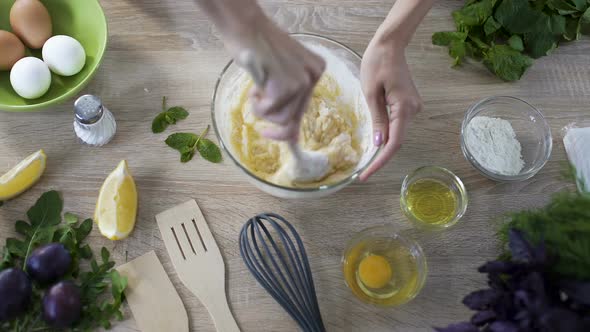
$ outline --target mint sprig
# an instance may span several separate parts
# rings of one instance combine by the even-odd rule
[[[457,31],[436,32],[432,37],[433,44],[448,47],[450,55],[453,59],[453,66],[460,65],[465,58],[472,58],[478,61],[483,61],[485,66],[497,76],[506,81],[514,81],[520,79],[533,62],[533,58],[537,58],[550,54],[561,42],[579,39],[582,34],[590,35],[590,2],[586,0],[552,0],[540,1],[518,0],[467,0],[463,7],[453,12],[452,15]]]
[[[185,163],[191,160],[196,152],[198,151],[202,158],[213,163],[220,163],[222,160],[222,155],[218,146],[212,141],[206,138],[205,137],[210,129],[210,125],[198,136],[192,133],[176,133],[169,136],[166,140],[166,144],[172,148],[180,152],[181,156],[181,162]]]
[[[155,117],[152,123],[152,133],[160,133],[164,131],[169,125],[176,124],[177,120],[182,120],[187,118],[189,114],[187,110],[179,106],[175,106],[168,109],[166,107],[166,97],[163,97],[162,106],[162,112]]]

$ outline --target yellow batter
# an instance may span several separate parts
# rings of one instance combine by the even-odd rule
[[[281,168],[290,158],[290,152],[286,143],[266,139],[259,134],[260,129],[273,125],[254,116],[251,110],[251,105],[248,100],[248,93],[252,83],[245,84],[245,88],[241,93],[239,102],[231,114],[232,128],[231,140],[238,157],[244,166],[259,177],[269,182],[288,187],[312,187],[337,182],[347,177],[353,172],[361,157],[361,149],[357,138],[358,117],[352,106],[343,102],[341,98],[341,89],[331,76],[324,74],[314,91],[310,106],[303,118],[302,123],[299,142],[303,150],[318,151],[324,153],[328,156],[330,163],[330,169],[326,177],[318,182],[310,183],[295,183]]]

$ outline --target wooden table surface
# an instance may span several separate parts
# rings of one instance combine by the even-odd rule
[[[150,130],[151,119],[159,112],[162,96],[168,96],[170,105],[183,105],[191,111],[190,117],[172,129],[180,131],[200,131],[210,124],[210,104],[214,85],[219,73],[229,59],[215,30],[192,0],[101,0],[108,18],[110,39],[108,51],[98,74],[84,92],[99,95],[117,118],[118,132],[113,142],[102,148],[90,148],[77,143],[72,128],[72,101],[41,113],[0,113],[0,170],[4,172],[33,151],[44,148],[48,156],[48,167],[41,181],[32,190],[0,207],[0,241],[14,234],[13,225],[43,192],[52,189],[60,190],[65,200],[65,210],[92,217],[100,184],[121,159],[127,159],[137,183],[139,194],[139,213],[135,231],[128,239],[117,242],[106,241],[95,228],[90,237],[92,247],[107,246],[120,264],[154,249],[181,295],[189,314],[192,331],[215,331],[205,308],[180,282],[171,264],[154,219],[155,214],[193,198],[198,201],[224,255],[229,277],[227,294],[242,331],[296,331],[296,324],[255,281],[239,257],[238,236],[240,228],[249,217],[264,211],[278,212],[295,224],[302,236],[309,253],[323,316],[329,331],[431,331],[431,327],[467,319],[470,312],[460,303],[463,295],[485,285],[484,277],[476,272],[476,267],[499,253],[494,219],[507,211],[543,205],[553,193],[568,185],[558,178],[565,157],[560,130],[567,123],[589,116],[590,92],[590,43],[586,40],[562,46],[550,56],[538,60],[519,83],[502,83],[478,64],[469,64],[458,70],[452,69],[445,49],[431,45],[431,34],[436,31],[453,29],[450,12],[460,5],[459,1],[438,1],[419,29],[407,51],[408,60],[425,103],[425,109],[414,122],[403,148],[387,166],[367,183],[357,183],[330,197],[313,201],[293,201],[277,199],[256,190],[226,157],[222,165],[213,165],[198,158],[187,164],[180,164],[178,153],[164,145],[165,135],[153,135]],[[381,309],[359,303],[345,286],[340,268],[341,252],[351,236],[366,227],[383,224],[393,224],[403,229],[411,228],[399,209],[399,192],[403,175],[422,165],[440,165],[450,169],[463,179],[470,195],[469,211],[458,225],[441,233],[412,232],[428,256],[429,274],[425,287],[415,300],[401,308]],[[540,173],[530,180],[518,183],[500,184],[485,179],[463,158],[459,145],[459,128],[465,111],[470,104],[490,95],[511,95],[523,98],[542,110],[551,125],[555,142],[551,160]],[[289,31],[321,34],[343,42],[362,54],[375,30],[393,3],[389,0],[265,0],[261,2],[269,14]],[[127,309],[127,319],[116,326],[115,331],[137,331],[134,321]]]

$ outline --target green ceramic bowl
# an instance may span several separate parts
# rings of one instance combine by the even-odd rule
[[[108,34],[106,18],[98,0],[41,0],[48,10],[52,19],[54,35],[68,35],[78,40],[83,46],[87,56],[85,66],[80,73],[70,77],[64,77],[52,74],[52,83],[48,92],[38,99],[28,100],[21,97],[13,90],[10,83],[8,71],[0,71],[0,110],[17,112],[41,110],[53,105],[61,103],[76,95],[89,82],[96,72],[102,60],[107,44]],[[1,0],[0,5],[0,29],[11,31],[9,20],[9,12],[15,0]],[[41,50],[28,50],[26,55],[31,55],[41,58]]]

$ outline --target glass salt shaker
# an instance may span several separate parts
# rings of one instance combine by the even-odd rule
[[[93,95],[84,95],[77,99],[74,104],[75,113],[74,130],[77,136],[83,144],[98,147],[106,144],[114,137],[116,130],[116,123],[113,114],[105,107],[104,107],[100,98]]]

